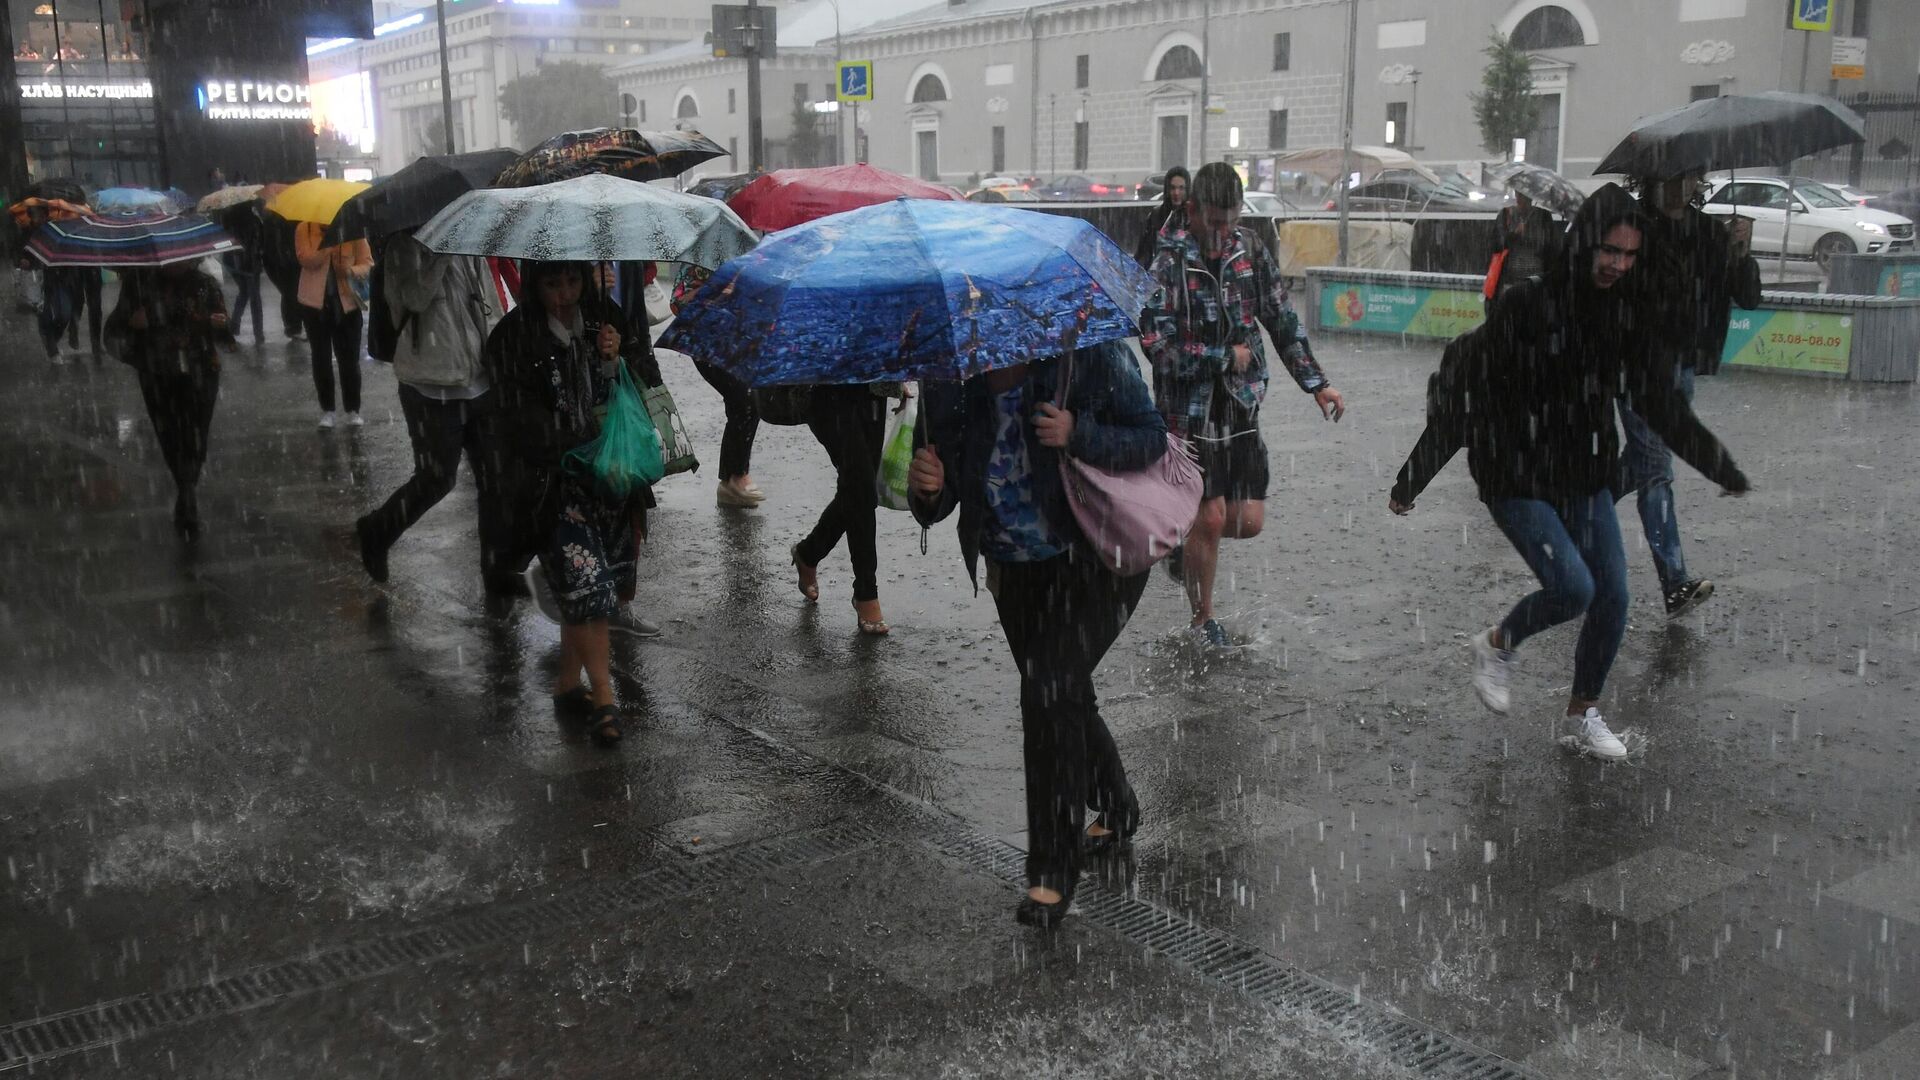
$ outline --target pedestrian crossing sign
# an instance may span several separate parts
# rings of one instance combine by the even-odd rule
[[[1828,32],[1832,31],[1833,17],[1832,0],[1792,0],[1793,5],[1792,18],[1792,29],[1806,31]]]
[[[841,102],[873,101],[872,61],[844,61],[837,64],[837,100]]]

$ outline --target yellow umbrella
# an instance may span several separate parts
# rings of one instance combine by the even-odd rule
[[[267,209],[290,221],[301,221],[330,224],[343,204],[356,194],[371,186],[366,183],[325,178],[316,178],[293,184],[274,196]]]

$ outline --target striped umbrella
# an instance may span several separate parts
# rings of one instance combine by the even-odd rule
[[[138,218],[89,215],[71,219],[49,221],[34,231],[27,244],[27,251],[47,267],[96,267],[119,268],[156,267],[195,260],[237,249],[239,245],[224,230],[206,219],[195,215],[157,215]]]

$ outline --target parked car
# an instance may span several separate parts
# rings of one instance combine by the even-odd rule
[[[1867,208],[1879,210],[1900,215],[1920,223],[1920,188],[1908,188],[1873,198],[1866,204]]]
[[[1242,213],[1270,217],[1283,217],[1311,210],[1313,207],[1290,198],[1286,194],[1253,190],[1249,190],[1244,195],[1245,206]]]
[[[984,187],[968,193],[965,197],[970,201],[985,203],[1031,203],[1043,201],[1036,193],[1018,186],[991,188]]]
[[[1715,183],[1704,206],[1706,213],[1722,216],[1740,215],[1754,220],[1752,246],[1756,255],[1780,255],[1784,241],[1787,257],[1812,258],[1824,271],[1834,255],[1912,250],[1914,239],[1914,221],[1898,214],[1852,205],[1825,185],[1802,180],[1791,183],[1783,177],[1744,176]],[[1793,220],[1788,228],[1789,208]]]
[[[1082,175],[1065,175],[1035,186],[1033,190],[1043,199],[1063,201],[1102,201],[1114,199],[1132,199],[1136,190],[1130,185],[1097,181]]]
[[[1482,194],[1477,199],[1470,193],[1420,177],[1373,179],[1351,189],[1348,199],[1349,209],[1356,212],[1417,213],[1492,213],[1501,203]],[[1330,198],[1324,206],[1328,210],[1338,209],[1337,198]]]

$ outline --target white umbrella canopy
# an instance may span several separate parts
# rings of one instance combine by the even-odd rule
[[[473,190],[459,197],[422,227],[415,238],[429,249],[445,254],[505,257],[538,261],[650,261],[687,263],[712,270],[755,247],[756,235],[724,203],[597,173],[548,184],[522,188]]]
[[[1302,149],[1279,155],[1275,161],[1276,169],[1306,173],[1335,184],[1348,172],[1343,149],[1337,146]],[[1386,147],[1354,145],[1352,149],[1352,171],[1360,173],[1362,183],[1384,170],[1393,169],[1412,171],[1437,184],[1441,182],[1435,174],[1404,151]]]

